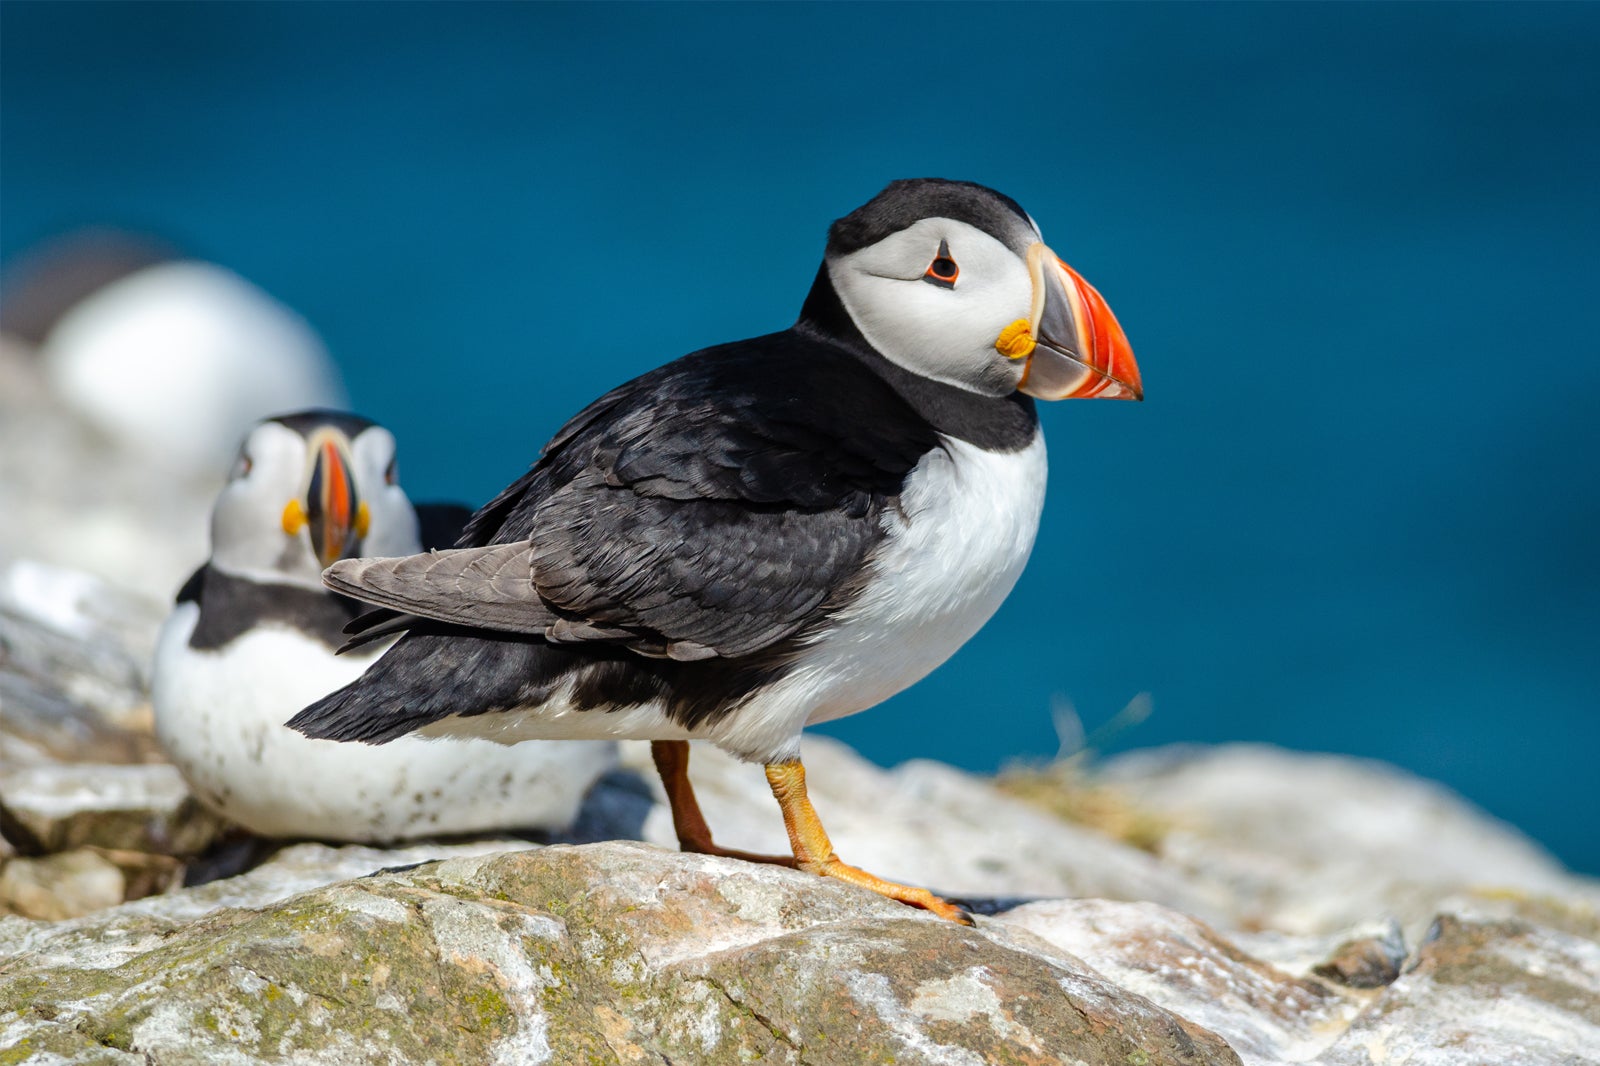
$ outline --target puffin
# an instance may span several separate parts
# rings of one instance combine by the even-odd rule
[[[199,800],[225,818],[263,837],[373,843],[490,830],[563,829],[573,820],[585,790],[613,762],[615,745],[599,742],[510,748],[480,740],[404,740],[384,748],[359,748],[306,738],[282,724],[301,707],[355,680],[384,649],[376,643],[361,652],[338,656],[343,627],[368,608],[323,587],[319,575],[329,563],[364,552],[399,556],[423,551],[423,526],[455,527],[444,543],[452,541],[471,511],[448,503],[415,508],[397,480],[395,437],[386,428],[360,416],[329,410],[310,410],[268,418],[251,427],[211,512],[211,556],[183,586],[159,634],[152,667],[152,702],[158,739]]]
[[[870,708],[925,677],[984,625],[1020,577],[1036,536],[1046,488],[1046,454],[1035,399],[1142,399],[1141,379],[1126,336],[1103,297],[1045,244],[1033,219],[1012,198],[970,181],[900,180],[830,226],[822,263],[794,325],[779,332],[696,351],[613,389],[575,415],[550,439],[531,468],[473,516],[453,550],[335,562],[323,576],[329,587],[380,608],[352,623],[350,647],[403,635],[360,679],[306,707],[287,724],[310,737],[381,744],[409,735],[485,738],[508,744],[539,738],[649,739],[682,850],[776,863],[847,882],[968,925],[968,913],[924,888],[882,879],[839,858],[808,797],[800,741],[802,728]],[[708,740],[741,759],[762,764],[788,833],[792,855],[756,856],[715,845],[687,775],[690,740]]]
[[[213,485],[217,473],[225,469],[242,436],[259,420],[283,411],[344,406],[347,394],[337,367],[316,331],[302,316],[247,279],[219,264],[195,259],[172,259],[141,266],[84,296],[61,313],[39,344],[40,360],[53,392],[73,411],[121,449],[168,476]]]

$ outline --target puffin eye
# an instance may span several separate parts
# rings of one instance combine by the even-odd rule
[[[397,460],[391,460],[386,469],[384,476],[386,484],[392,486],[396,484],[397,480]]]
[[[249,474],[253,466],[252,461],[248,454],[241,453],[238,458],[234,468],[230,475],[230,480],[237,480],[246,476]]]
[[[942,239],[936,256],[926,270],[923,280],[945,288],[953,288],[959,275],[959,267],[950,255],[947,240]]]

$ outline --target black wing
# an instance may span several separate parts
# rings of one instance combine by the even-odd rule
[[[648,655],[688,659],[740,656],[774,644],[846,594],[874,544],[884,535],[880,516],[898,495],[908,471],[939,442],[934,429],[860,360],[831,346],[788,332],[696,353],[624,385],[587,408],[557,434],[533,469],[475,515],[455,550],[400,560],[341,562],[329,578],[338,589],[416,616],[535,634],[557,643],[608,642]],[[400,619],[386,614],[370,624],[393,633]]]

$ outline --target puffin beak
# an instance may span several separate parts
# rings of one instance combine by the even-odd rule
[[[347,443],[340,435],[329,432],[316,435],[311,442],[311,472],[302,511],[303,522],[293,524],[308,527],[312,550],[324,568],[354,552],[367,530],[369,508],[358,497],[352,476]],[[294,534],[298,529],[290,529],[292,513],[300,503],[297,499],[286,508],[284,522],[285,530]]]
[[[1002,338],[1015,331],[1001,351],[1028,359],[1018,390],[1040,399],[1097,398],[1143,400],[1139,371],[1125,334],[1102,296],[1041,242],[1029,248],[1027,260],[1034,289],[1030,320],[1010,326]],[[1035,343],[1026,345],[1027,336]]]

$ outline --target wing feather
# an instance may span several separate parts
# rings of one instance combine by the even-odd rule
[[[533,586],[530,567],[531,545],[525,542],[474,548],[437,550],[407,557],[346,559],[336,562],[322,575],[325,585],[337,592],[412,615],[464,625],[515,632],[542,634],[556,618]]]

